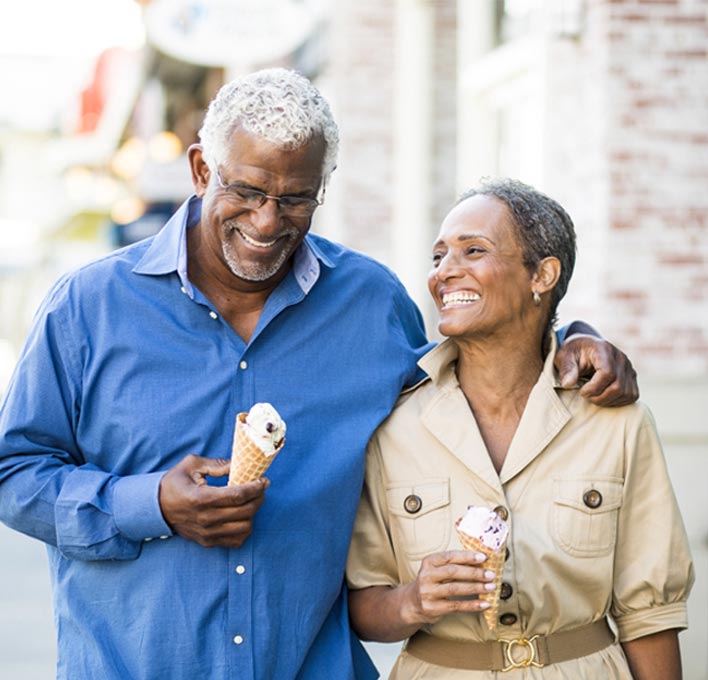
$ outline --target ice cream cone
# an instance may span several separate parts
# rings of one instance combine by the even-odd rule
[[[253,442],[246,432],[245,423],[247,413],[242,412],[237,415],[233,443],[229,478],[228,485],[235,485],[258,479],[264,474],[275,458],[278,452],[282,449],[285,439],[281,440],[274,453],[267,455],[258,445]]]
[[[495,571],[495,591],[478,595],[478,599],[488,602],[490,606],[482,612],[488,627],[492,632],[496,632],[501,589],[502,578],[506,549],[506,539],[497,551],[487,546],[481,539],[471,536],[460,530],[458,526],[461,520],[459,518],[454,524],[461,542],[463,549],[476,551],[484,554],[488,557],[483,564],[483,568]]]

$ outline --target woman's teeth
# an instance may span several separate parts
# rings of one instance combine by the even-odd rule
[[[480,299],[479,294],[466,291],[457,291],[459,292],[448,293],[443,295],[442,300],[444,306],[467,304],[474,302]]]

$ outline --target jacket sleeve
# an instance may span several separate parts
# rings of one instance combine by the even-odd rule
[[[4,398],[0,413],[0,519],[10,527],[56,547],[67,557],[81,560],[136,559],[144,539],[171,533],[161,514],[158,499],[158,489],[163,472],[120,477],[99,468],[84,459],[76,433],[81,410],[81,345],[72,340],[62,311],[63,287],[61,283],[49,296],[38,314]]]
[[[686,602],[695,577],[685,529],[667,471],[663,454],[651,414],[641,403],[635,407],[640,417],[627,424],[624,498],[618,521],[617,547],[615,553],[613,602],[610,610],[618,626],[620,643],[669,629],[682,629],[687,627]]]
[[[347,581],[349,588],[353,590],[376,586],[397,586],[400,582],[394,548],[391,537],[379,448],[376,434],[368,445],[364,486],[356,517],[346,568]]]

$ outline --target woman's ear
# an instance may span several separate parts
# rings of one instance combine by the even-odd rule
[[[201,197],[205,195],[210,175],[210,169],[204,158],[202,145],[194,144],[188,148],[188,157],[195,193],[197,196]]]
[[[538,263],[536,270],[532,278],[532,291],[541,294],[546,293],[554,288],[558,281],[561,273],[561,264],[558,258],[552,257],[546,257]]]

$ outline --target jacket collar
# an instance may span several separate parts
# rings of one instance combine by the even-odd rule
[[[503,491],[501,486],[517,475],[537,457],[561,430],[570,418],[570,413],[556,391],[561,388],[553,364],[557,349],[557,341],[553,333],[551,347],[538,380],[532,390],[499,475],[494,468],[476,422],[458,382],[455,369],[458,354],[456,345],[450,340],[444,341],[420,360],[419,365],[427,372],[437,389],[430,391],[431,397],[422,407],[421,422],[441,443],[487,484],[498,492]]]

